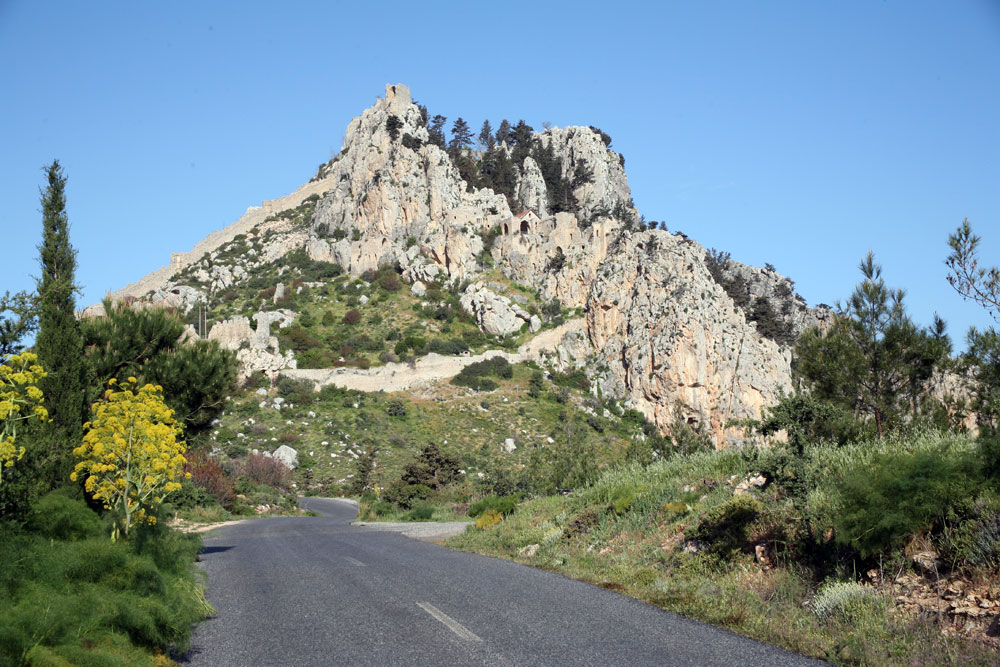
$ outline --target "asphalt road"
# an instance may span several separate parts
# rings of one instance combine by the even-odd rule
[[[656,608],[608,590],[507,561],[463,553],[394,533],[350,526],[356,508],[343,501],[309,498],[302,505],[325,516],[262,519],[217,529],[207,535],[201,563],[208,576],[207,597],[219,613],[196,628],[191,648],[181,664],[215,666],[501,665],[506,666],[729,665],[778,667],[821,663]]]

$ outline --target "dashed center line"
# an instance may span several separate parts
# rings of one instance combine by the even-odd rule
[[[461,638],[468,641],[480,642],[483,640],[461,624],[442,612],[434,606],[426,602],[417,602],[416,604],[433,617],[444,625]]]
[[[362,567],[366,567],[366,564],[356,559],[349,557],[345,556],[344,559],[348,562],[356,566]]]

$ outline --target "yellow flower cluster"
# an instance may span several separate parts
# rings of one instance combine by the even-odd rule
[[[0,481],[1,483],[3,468],[13,466],[24,454],[26,448],[15,446],[18,422],[34,418],[44,421],[48,418],[47,410],[43,407],[44,399],[42,392],[37,386],[37,382],[48,375],[37,362],[37,355],[27,352],[20,355],[11,355],[0,364]]]
[[[92,419],[84,425],[85,433],[82,444],[73,451],[79,459],[71,476],[74,481],[85,474],[85,488],[94,498],[102,501],[107,509],[118,512],[126,537],[132,525],[144,521],[155,524],[155,517],[148,515],[147,510],[161,502],[164,495],[181,488],[179,481],[184,474],[186,445],[179,439],[183,431],[163,399],[162,387],[150,384],[134,389],[137,380],[131,376],[127,382],[119,383],[113,378],[101,401],[92,405]]]

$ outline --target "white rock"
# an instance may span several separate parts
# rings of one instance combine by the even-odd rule
[[[287,445],[281,445],[270,455],[281,462],[290,469],[295,469],[298,464],[298,451]]]

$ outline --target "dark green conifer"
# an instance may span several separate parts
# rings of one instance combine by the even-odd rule
[[[59,482],[63,472],[67,476],[72,463],[70,453],[82,440],[82,425],[86,418],[85,376],[81,330],[75,314],[75,294],[78,288],[75,282],[76,252],[70,244],[65,192],[66,178],[58,161],[54,161],[46,170],[47,186],[42,193],[43,239],[39,247],[41,275],[37,282],[39,305],[39,329],[35,347],[40,362],[49,375],[40,384],[50,419],[42,434],[44,453],[40,464],[56,477],[52,482]]]

